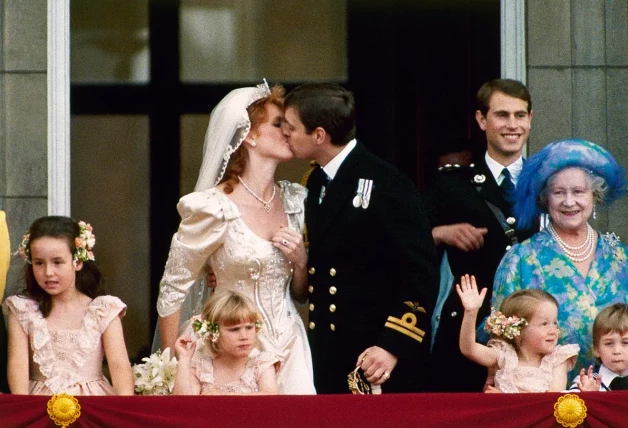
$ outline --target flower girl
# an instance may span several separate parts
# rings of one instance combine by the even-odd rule
[[[201,340],[195,341],[185,335],[176,341],[175,347],[178,363],[173,394],[209,394],[213,395],[230,394],[278,394],[276,375],[279,364],[278,358],[269,352],[261,352],[256,347],[256,335],[263,324],[252,302],[242,294],[231,291],[218,291],[207,302],[200,318],[193,318],[192,327]]]
[[[494,311],[486,321],[485,330],[491,333],[492,339],[485,345],[476,342],[476,321],[478,311],[486,294],[486,288],[478,292],[475,277],[467,275],[461,278],[461,284],[455,284],[465,310],[460,333],[460,350],[467,358],[490,369],[496,370],[495,377],[495,388],[489,387],[489,392],[503,392],[507,393],[561,391],[566,388],[568,371],[573,367],[579,350],[578,344],[557,345],[559,334],[557,322],[558,304],[554,297],[544,291],[532,289],[522,290],[513,293],[504,300],[499,311]]]
[[[134,391],[133,378],[124,340],[121,319],[127,307],[117,298],[112,296],[96,297],[101,281],[101,274],[94,262],[93,248],[95,239],[90,225],[64,217],[51,216],[37,219],[23,239],[18,252],[25,262],[26,295],[10,296],[4,303],[8,310],[9,347],[8,364],[9,387],[13,394],[51,395],[61,393],[76,395],[132,395]],[[103,356],[106,356],[113,387],[102,374]]]

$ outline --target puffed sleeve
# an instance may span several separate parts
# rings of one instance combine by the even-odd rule
[[[120,318],[125,315],[127,306],[118,297],[106,295],[104,296],[100,296],[94,299],[89,308],[93,311],[98,329],[101,334],[105,331],[114,319],[119,316]]]
[[[27,335],[29,334],[29,330],[34,318],[39,314],[39,306],[37,302],[29,298],[17,295],[8,297],[4,302],[3,306],[14,315]]]
[[[572,370],[574,366],[580,349],[578,344],[569,344],[565,345],[557,345],[557,348],[551,356],[551,364],[553,368],[560,365],[567,360],[568,364],[567,370],[569,371]]]
[[[284,210],[290,221],[294,229],[302,233],[304,230],[304,202],[307,196],[307,189],[298,183],[293,183],[286,181],[281,181],[278,183],[282,190],[282,199],[284,203]]]
[[[197,278],[208,258],[213,252],[223,244],[227,226],[226,220],[233,218],[234,213],[224,209],[224,202],[220,199],[226,197],[215,188],[202,192],[197,192],[184,196],[179,202],[177,208],[181,217],[179,228],[172,239],[169,255],[161,282],[157,305],[158,314],[163,318],[179,310],[190,288]]]

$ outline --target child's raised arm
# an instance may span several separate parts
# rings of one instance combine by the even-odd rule
[[[485,288],[478,292],[476,281],[474,276],[464,275],[461,279],[461,284],[456,284],[456,290],[460,298],[465,309],[461,327],[459,343],[461,351],[466,357],[477,363],[486,367],[491,367],[497,365],[497,355],[494,350],[482,344],[476,342],[476,327],[477,315],[487,292]]]
[[[173,391],[173,395],[198,395],[201,391],[201,385],[197,378],[192,374],[191,367],[191,359],[196,349],[196,342],[189,337],[184,336],[177,339],[175,343],[175,354],[178,360],[174,386]]]
[[[12,394],[29,394],[29,339],[15,315],[11,311],[8,315],[8,362],[7,367],[9,388]]]
[[[119,316],[114,318],[105,331],[102,336],[105,355],[106,356],[114,390],[117,395],[134,395],[134,380],[131,365],[129,360],[124,338],[122,324]]]

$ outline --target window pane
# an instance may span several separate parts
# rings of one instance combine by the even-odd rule
[[[71,83],[144,83],[150,81],[149,62],[150,57],[148,21],[148,0],[113,0],[81,1],[73,0],[71,4]]]
[[[150,282],[149,259],[150,246],[149,223],[150,192],[149,153],[149,122],[147,116],[105,116],[73,115],[71,119],[72,128],[71,137],[71,173],[72,217],[92,223],[97,240],[95,251],[96,259],[105,279],[103,292],[120,298],[130,308],[123,320],[126,342],[130,357],[134,359],[143,348],[150,345]]]
[[[346,0],[212,0],[181,0],[180,21],[180,80],[184,82],[247,82],[259,80],[263,77],[275,82],[318,80],[345,81],[347,76],[347,58]]]

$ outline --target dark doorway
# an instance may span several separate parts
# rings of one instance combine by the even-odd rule
[[[476,91],[486,81],[500,76],[500,2],[496,0],[472,0],[373,1],[349,0],[349,87],[355,92],[358,111],[358,138],[377,154],[393,163],[411,177],[421,189],[425,186],[434,168],[436,156],[456,145],[468,145],[475,154],[483,152],[485,145],[474,118]]]

